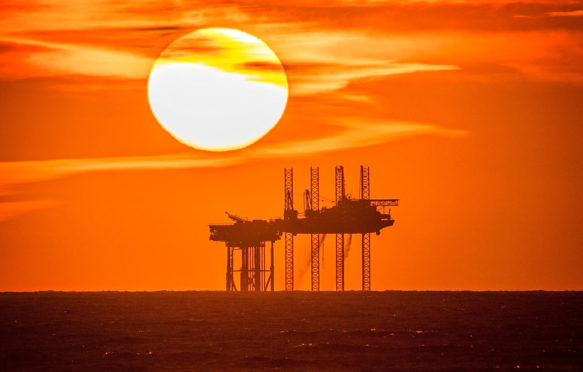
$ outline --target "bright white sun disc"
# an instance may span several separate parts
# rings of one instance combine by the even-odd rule
[[[180,142],[199,149],[215,151],[232,150],[248,146],[261,138],[277,124],[286,106],[288,94],[287,80],[281,63],[275,54],[264,42],[253,36],[237,30],[212,28],[199,30],[177,39],[163,52],[153,66],[148,83],[148,95],[151,108],[158,122]]]

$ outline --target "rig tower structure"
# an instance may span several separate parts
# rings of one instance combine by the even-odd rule
[[[370,199],[370,168],[360,166],[359,199],[354,199],[346,196],[344,169],[341,165],[335,169],[335,204],[331,207],[320,208],[319,167],[310,167],[310,189],[305,191],[304,208],[304,217],[299,217],[294,205],[293,168],[284,168],[284,206],[283,219],[267,220],[249,220],[226,213],[235,222],[230,225],[210,225],[210,240],[226,242],[227,252],[226,291],[259,291],[274,290],[274,243],[284,235],[284,274],[286,291],[294,291],[294,236],[298,234],[310,234],[310,257],[311,291],[320,291],[320,249],[324,234],[335,234],[335,287],[336,291],[343,291],[345,287],[345,235],[349,233],[349,243],[353,234],[360,234],[362,247],[362,291],[371,291],[371,231],[380,234],[381,230],[394,224],[389,207],[399,205],[399,199]],[[240,262],[240,267],[235,269],[235,262]],[[239,273],[238,288],[235,273]],[[270,242],[269,252],[265,247]],[[265,265],[268,256],[270,265]]]

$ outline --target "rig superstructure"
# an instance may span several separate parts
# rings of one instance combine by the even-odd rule
[[[394,224],[389,207],[398,206],[399,199],[370,199],[370,171],[368,167],[361,166],[360,171],[359,199],[347,198],[345,191],[344,168],[338,165],[335,169],[335,206],[328,208],[319,208],[319,167],[310,167],[310,189],[304,192],[305,217],[300,217],[294,208],[293,191],[293,169],[284,169],[284,210],[283,219],[265,220],[249,220],[226,213],[235,223],[228,225],[210,225],[210,240],[225,242],[227,248],[226,291],[237,291],[235,272],[240,274],[239,291],[274,291],[274,242],[284,236],[285,278],[285,291],[294,291],[294,236],[298,234],[310,234],[310,254],[311,291],[320,291],[320,236],[324,234],[335,234],[336,240],[335,264],[336,270],[336,291],[344,291],[344,282],[345,234],[361,234],[362,254],[362,291],[371,290],[371,233],[380,234],[381,230]],[[235,252],[240,252],[240,268],[234,269],[234,260]],[[265,265],[269,257],[269,268]]]

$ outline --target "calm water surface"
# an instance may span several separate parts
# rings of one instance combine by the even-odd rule
[[[157,292],[123,293],[119,292],[75,293],[44,292],[40,293],[0,293],[0,370],[45,370],[178,369],[187,370],[274,369],[311,370],[422,370],[539,368],[583,370],[583,292],[399,292],[293,293]]]

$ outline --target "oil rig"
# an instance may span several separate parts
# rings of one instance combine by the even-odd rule
[[[370,199],[370,167],[360,166],[359,199],[347,197],[345,190],[344,168],[338,165],[335,169],[335,205],[329,208],[320,208],[319,177],[319,167],[310,167],[310,188],[304,191],[304,213],[302,218],[294,207],[293,168],[284,168],[284,208],[283,219],[261,220],[249,220],[227,213],[234,223],[227,225],[210,225],[210,240],[224,242],[227,248],[226,291],[274,291],[274,243],[284,236],[285,278],[285,291],[294,291],[294,236],[298,234],[309,234],[311,244],[310,255],[311,291],[320,291],[320,237],[326,234],[335,234],[336,241],[335,262],[336,275],[335,280],[336,291],[344,291],[345,234],[360,234],[362,247],[362,291],[371,290],[371,233],[380,234],[381,230],[394,224],[389,208],[399,204],[399,199]],[[239,268],[234,267],[235,255],[240,263]],[[235,276],[239,276],[238,288]],[[265,266],[268,258],[270,267]]]

